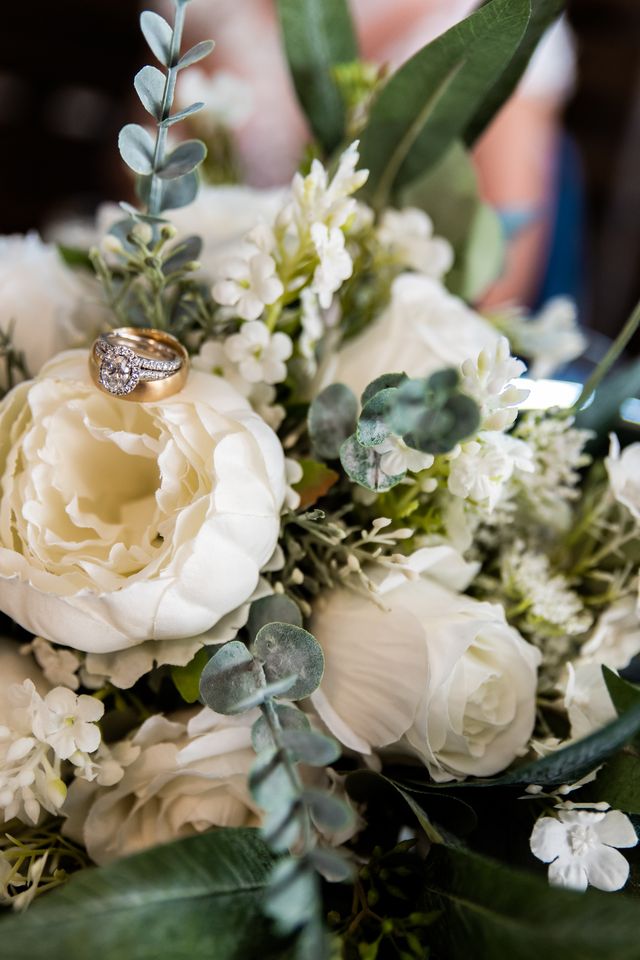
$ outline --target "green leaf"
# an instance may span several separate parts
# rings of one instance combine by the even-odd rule
[[[298,789],[293,783],[285,766],[281,761],[279,751],[274,749],[260,754],[250,770],[248,781],[248,785],[252,795],[257,804],[266,811],[277,813],[298,799]]]
[[[608,433],[619,430],[622,425],[620,414],[621,407],[625,400],[640,396],[640,360],[626,365],[608,376],[595,391],[592,403],[576,413],[576,427],[594,431],[596,437],[589,445],[589,449],[608,449]]]
[[[165,276],[183,268],[189,263],[199,259],[202,249],[202,239],[198,236],[189,236],[180,241],[169,250],[167,258],[163,262],[162,269]]]
[[[322,462],[310,459],[303,459],[298,461],[303,471],[302,478],[292,487],[300,495],[300,503],[298,509],[302,510],[314,505],[320,499],[332,488],[339,479],[339,473],[329,468]]]
[[[272,960],[289,956],[285,944],[275,944],[268,925],[261,917],[261,899],[271,873],[271,857],[257,830],[228,828],[154,848],[99,869],[86,869],[74,875],[67,884],[35,902],[26,914],[10,915],[0,922],[0,938],[12,960],[84,960],[94,956],[104,960],[231,960],[254,956]]]
[[[357,399],[353,393],[347,386],[337,383],[325,388],[311,403],[308,415],[308,429],[315,453],[322,459],[333,460],[339,457],[341,444],[356,428],[359,407]]]
[[[162,183],[161,210],[169,210],[181,208],[189,205],[195,198],[197,194],[199,186],[199,178],[196,170],[184,176]]]
[[[311,634],[302,628],[292,624],[275,622],[266,624],[257,633],[253,646],[253,654],[262,661],[265,675],[269,683],[278,682],[281,678],[296,675],[296,681],[287,692],[287,699],[300,700],[310,696],[320,684],[324,670],[324,655],[318,642]]]
[[[473,144],[484,131],[503,105],[515,90],[543,34],[563,12],[566,6],[566,0],[531,0],[531,17],[517,50],[506,69],[502,72],[497,81],[491,88],[477,109],[465,132],[465,139],[468,144]]]
[[[201,101],[196,102],[168,117],[163,121],[163,125],[169,127],[198,112],[205,107],[205,103]]]
[[[354,871],[353,865],[341,851],[335,849],[316,847],[309,854],[309,859],[315,868],[324,878],[330,882],[340,882],[348,880],[352,878]]]
[[[142,68],[136,75],[134,79],[134,86],[140,100],[147,111],[156,119],[161,118],[163,96],[166,82],[165,75],[155,67],[148,65]]]
[[[283,703],[274,704],[278,719],[284,731],[292,730],[303,731],[311,729],[307,715],[291,704]],[[252,726],[251,735],[254,749],[258,754],[264,750],[272,750],[275,746],[273,738],[265,717],[261,715]]]
[[[279,933],[286,935],[313,920],[317,912],[320,895],[318,878],[308,862],[302,859],[287,858],[282,860],[275,866],[264,901],[265,912],[273,919]]]
[[[602,670],[608,691],[619,716],[640,704],[640,688],[632,684],[625,680],[616,673],[607,667],[603,665]]]
[[[640,815],[640,760],[635,756],[622,752],[608,760],[598,775],[595,783],[588,786],[589,793],[596,802],[606,801],[613,808],[629,814]]]
[[[289,66],[298,97],[315,135],[328,154],[343,140],[345,121],[345,110],[340,93],[332,76],[332,67],[358,59],[358,48],[354,30],[346,0],[276,0]]]
[[[135,172],[142,175],[150,175],[153,169],[154,141],[149,131],[137,124],[126,124],[119,133],[118,143],[120,153],[126,164]]]
[[[261,706],[270,700],[288,693],[295,684],[297,679],[295,674],[290,674],[277,679],[270,683],[264,684],[241,700],[237,705],[236,712],[246,712],[256,707]]]
[[[200,681],[200,696],[203,702],[214,711],[225,715],[244,712],[243,702],[253,695],[263,686],[260,668],[243,642],[233,640],[221,647],[205,666]]]
[[[388,437],[391,431],[387,421],[387,413],[399,391],[396,387],[389,387],[379,391],[369,399],[364,405],[357,424],[356,436],[359,443],[366,447],[379,445]]]
[[[209,55],[213,50],[216,44],[211,40],[205,40],[198,43],[188,50],[179,60],[177,66],[179,70],[184,69],[200,61]]]
[[[455,140],[459,138],[486,95],[487,88],[494,83],[507,66],[520,44],[530,16],[530,0],[493,0],[418,52],[393,75],[374,103],[361,142],[361,165],[371,172],[364,190],[375,206],[380,208],[387,204],[389,194],[419,178],[438,161]]]
[[[361,397],[361,405],[364,407],[375,395],[381,391],[391,387],[398,387],[409,378],[405,373],[390,373],[379,376],[366,387]]]
[[[335,739],[313,730],[289,729],[282,732],[282,744],[293,753],[295,761],[312,766],[323,767],[334,763],[341,755],[340,747]]]
[[[541,960],[604,960],[636,960],[640,955],[637,932],[638,905],[626,898],[590,890],[580,893],[549,887],[547,880],[513,870],[460,848],[434,845],[426,861],[426,888],[431,908],[442,912],[428,933],[434,956],[453,957],[481,957],[485,960]]]
[[[298,605],[287,596],[280,594],[273,594],[254,601],[251,605],[247,625],[250,640],[253,641],[261,628],[267,624],[275,622],[280,622],[302,627],[302,614]]]
[[[461,143],[455,141],[436,165],[422,177],[414,181],[402,192],[401,205],[415,206],[424,210],[433,221],[435,233],[446,238],[454,249],[455,261],[446,278],[447,288],[468,302],[476,302],[502,272],[505,253],[505,241],[501,222],[495,211],[481,200],[473,161]]]
[[[202,673],[212,654],[211,649],[203,646],[186,666],[171,666],[171,676],[175,686],[182,697],[187,703],[195,703],[199,697],[200,682]]]
[[[317,827],[322,831],[333,833],[349,828],[354,822],[354,812],[348,804],[336,796],[325,791],[312,789],[306,789],[303,794],[303,800],[308,807],[313,820]]]
[[[461,441],[477,432],[480,425],[480,412],[478,406],[472,399],[461,393],[456,393],[439,406],[426,410],[417,421],[410,434],[403,436],[407,445],[424,453],[441,454],[450,451]]]
[[[158,176],[166,181],[182,177],[193,172],[202,162],[206,158],[207,150],[205,145],[201,140],[194,139],[181,142],[169,155],[162,166],[157,172]]]
[[[381,468],[381,456],[373,448],[361,446],[355,434],[344,441],[340,450],[340,461],[348,477],[354,482],[370,490],[377,492],[382,492],[391,488],[398,483],[406,476],[406,472],[396,475],[387,475]]]
[[[144,11],[140,17],[140,26],[143,34],[151,50],[158,60],[165,66],[169,66],[173,30],[169,23],[156,13],[149,11]]]

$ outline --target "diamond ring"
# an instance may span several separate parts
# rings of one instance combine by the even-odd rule
[[[100,389],[120,399],[144,402],[162,399],[175,393],[184,385],[188,371],[188,354],[178,340],[170,334],[155,329],[122,327],[102,334],[96,339],[90,352],[89,365],[93,381]]]

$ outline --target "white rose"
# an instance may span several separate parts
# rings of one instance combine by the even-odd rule
[[[239,717],[222,717],[205,708],[185,722],[170,720],[159,715],[149,718],[129,740],[123,742],[127,749],[119,751],[126,765],[123,778],[112,787],[101,787],[98,782],[75,781],[70,787],[64,810],[67,817],[63,832],[85,846],[94,862],[102,864],[149,847],[218,827],[254,826],[257,822],[256,811],[247,789],[247,774],[256,757],[251,745],[251,725],[256,713]]]
[[[288,194],[285,189],[256,189],[244,186],[204,186],[200,188],[197,199],[188,206],[171,212],[171,221],[178,231],[178,238],[196,234],[203,239],[203,248],[199,259],[203,269],[212,279],[222,278],[222,267],[232,257],[240,257],[245,249],[244,241],[247,234],[255,227],[262,224],[272,225],[283,205]],[[122,219],[122,212],[113,204],[104,204],[98,212],[97,237],[102,237],[115,222]]]
[[[325,672],[321,686],[311,699],[325,724],[345,745],[361,752],[397,744],[422,758],[434,779],[441,781],[472,775],[486,777],[505,769],[525,748],[534,726],[537,667],[540,653],[507,624],[502,608],[455,593],[449,588],[466,586],[459,566],[453,579],[447,575],[444,560],[451,564],[452,548],[440,547],[418,551],[412,560],[422,576],[403,582],[395,574],[379,586],[385,610],[346,588],[333,591],[315,608],[310,628],[325,650]]]
[[[55,246],[43,243],[37,234],[31,233],[25,236],[20,235],[0,237],[0,328],[4,334],[11,332],[12,347],[23,354],[29,373],[36,376],[45,362],[62,350],[81,345],[88,339],[96,327],[95,306],[89,301],[96,296],[89,283],[65,265]],[[0,375],[0,383],[6,388],[4,365]]]
[[[328,374],[332,382],[343,382],[359,394],[376,377],[389,372],[404,372],[411,377],[422,377],[447,367],[457,368],[465,359],[476,358],[483,348],[495,349],[500,337],[491,324],[464,304],[462,300],[452,295],[436,280],[418,274],[403,274],[393,282],[389,307],[358,336],[348,342],[339,352]]]
[[[235,389],[216,376],[192,370],[184,390],[162,402],[127,403],[98,391],[89,379],[86,350],[64,353],[47,365],[36,380],[16,386],[0,405],[0,608],[31,632],[62,645],[98,654],[122,651],[150,640],[159,657],[163,640],[174,651],[186,639],[204,633],[249,599],[257,585],[260,570],[273,554],[279,531],[279,513],[285,494],[285,460],[278,438]],[[100,665],[87,663],[90,672],[101,673]]]
[[[611,489],[616,500],[629,509],[635,519],[640,521],[640,443],[631,444],[621,451],[619,440],[615,435],[611,433],[609,455],[605,461]]]
[[[638,597],[630,595],[620,599],[602,613],[589,640],[582,647],[580,653],[583,660],[605,665],[614,670],[623,670],[640,651],[640,618],[638,614]]]

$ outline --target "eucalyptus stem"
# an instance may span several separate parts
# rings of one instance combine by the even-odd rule
[[[625,325],[616,338],[603,358],[589,377],[578,399],[571,410],[574,415],[582,409],[623,352],[640,325],[640,301],[636,306]]]
[[[164,163],[168,133],[168,126],[166,122],[170,115],[174,97],[185,16],[185,5],[180,2],[177,6],[172,36],[169,61],[163,94],[160,118],[157,123],[157,129],[153,160],[153,169],[151,174],[148,210],[149,216],[158,216],[162,208],[162,184],[157,172]]]

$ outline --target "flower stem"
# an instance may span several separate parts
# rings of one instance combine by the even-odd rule
[[[170,115],[173,102],[178,71],[178,64],[181,46],[185,15],[185,5],[181,3],[177,5],[175,20],[173,29],[169,60],[162,101],[160,118],[157,123],[157,129],[153,160],[153,170],[151,175],[149,199],[147,213],[152,216],[157,216],[161,213],[162,201],[162,182],[157,173],[164,163],[168,131],[166,121]]]
[[[607,352],[588,379],[582,391],[571,412],[575,415],[582,409],[623,352],[640,325],[640,301]]]

